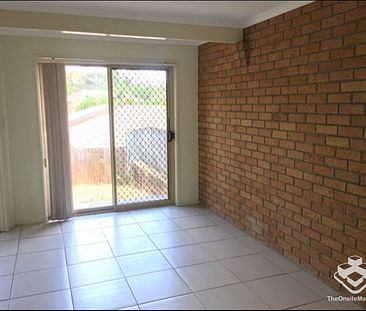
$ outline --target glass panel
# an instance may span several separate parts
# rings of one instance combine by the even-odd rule
[[[68,99],[69,126],[71,150],[72,176],[73,196],[75,210],[112,206],[112,187],[111,168],[110,145],[110,129],[108,103],[108,75],[106,67],[84,66],[66,66],[67,91]]]
[[[168,164],[167,141],[167,72],[163,70],[148,70],[114,69],[112,73],[115,146],[117,205],[139,203],[168,199]]]

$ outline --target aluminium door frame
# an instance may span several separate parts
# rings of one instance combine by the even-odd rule
[[[111,148],[112,155],[111,156],[112,162],[113,178],[116,178],[115,142],[114,121],[114,114],[112,72],[114,70],[122,69],[135,70],[164,70],[166,73],[166,110],[167,130],[171,130],[175,131],[174,112],[174,86],[173,73],[174,67],[169,65],[125,64],[127,65],[120,64],[118,65],[108,65],[108,78],[109,86],[108,90],[110,99],[109,103],[110,109],[111,142],[113,141]],[[113,183],[114,207],[115,211],[119,211],[134,210],[152,207],[173,205],[175,201],[175,169],[175,157],[174,153],[175,149],[174,146],[175,140],[167,143],[167,154],[168,176],[168,198],[164,200],[160,200],[141,202],[122,204],[118,204],[117,199],[117,189],[116,191],[117,183],[115,179]]]

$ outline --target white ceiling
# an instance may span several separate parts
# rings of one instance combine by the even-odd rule
[[[0,1],[0,9],[57,13],[115,18],[137,20],[203,25],[241,28],[261,21],[283,13],[304,5],[312,1]]]

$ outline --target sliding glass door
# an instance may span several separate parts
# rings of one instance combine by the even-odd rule
[[[74,210],[78,212],[105,208],[148,205],[166,202],[170,199],[169,175],[170,151],[171,147],[168,141],[172,140],[174,136],[170,131],[168,102],[169,72],[167,68],[150,68],[102,66],[77,66],[71,65],[66,67],[70,141]]]
[[[95,66],[66,66],[66,74],[69,124],[70,148],[74,210],[78,211],[88,209],[107,207],[113,207],[111,156],[109,108],[108,101],[108,68]]]
[[[167,130],[168,125],[167,94],[167,70],[160,70],[112,68],[113,104],[113,118],[115,153],[116,181],[116,193],[118,205],[150,202],[155,201],[167,200],[169,196],[168,187],[168,153]]]

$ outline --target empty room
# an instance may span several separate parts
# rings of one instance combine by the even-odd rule
[[[0,310],[366,310],[366,1],[0,1]]]

